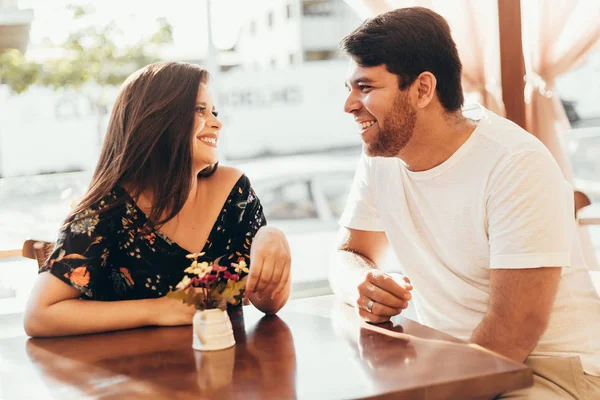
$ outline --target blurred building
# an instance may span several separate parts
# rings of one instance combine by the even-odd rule
[[[6,49],[17,49],[23,53],[25,52],[29,41],[29,35],[31,23],[33,19],[33,11],[29,9],[18,9],[18,0],[0,0],[0,52]]]
[[[211,88],[224,125],[220,148],[221,156],[233,162],[260,157],[331,151],[361,146],[354,121],[341,110],[347,94],[344,84],[347,62],[338,52],[339,41],[362,22],[343,0],[263,0],[253,2],[241,21],[238,39],[232,49],[223,52],[210,47],[208,52],[179,39],[203,37],[202,24],[192,18],[174,19],[175,45],[161,50],[161,59],[187,61],[206,65],[212,74]],[[98,117],[83,94],[74,89],[54,92],[51,88],[35,87],[20,95],[11,94],[6,86],[0,85],[0,173],[3,177],[94,169],[98,154]],[[0,0],[1,9],[8,9],[10,15],[28,15],[31,23],[32,12],[20,13],[14,0]],[[45,49],[30,46],[27,58],[42,61],[55,55],[41,52]],[[206,6],[206,2],[195,2],[193,13],[200,15]],[[106,93],[109,105],[113,101],[118,90],[117,86]],[[107,118],[103,118],[102,129],[106,126]],[[10,110],[3,104],[10,104]]]
[[[217,103],[223,123],[224,150],[231,161],[268,156],[337,151],[360,146],[360,139],[353,120],[343,113],[343,105],[347,94],[344,84],[347,62],[339,51],[339,42],[362,22],[343,0],[264,0],[254,2],[250,12],[242,21],[238,40],[233,50],[228,52],[229,59],[225,59],[223,51],[218,56],[223,73],[216,80]]]
[[[340,57],[338,51],[339,41],[349,32],[358,26],[361,21],[347,4],[342,0],[268,0],[254,3],[253,11],[242,25],[238,42],[235,48],[241,67],[252,69],[282,68],[305,62],[336,59]]]

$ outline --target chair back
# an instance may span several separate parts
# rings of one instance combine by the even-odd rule
[[[39,268],[41,268],[52,252],[54,248],[55,244],[52,242],[41,241],[41,240],[30,239],[25,241],[23,245],[22,252],[23,257],[24,257],[36,260]]]
[[[577,217],[578,212],[583,208],[587,206],[591,205],[591,201],[588,196],[584,193],[580,191],[576,190],[575,192],[574,190],[574,207],[575,217]]]

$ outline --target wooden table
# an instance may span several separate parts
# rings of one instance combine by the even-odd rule
[[[362,398],[427,399],[468,399],[491,398],[498,393],[529,386],[533,383],[531,370],[522,365],[399,316],[384,328],[416,336],[407,340],[395,338],[365,329],[352,308],[339,303],[331,296],[290,301],[277,316],[265,316],[250,306],[231,314],[237,345],[222,351],[202,353],[192,350],[192,330],[190,326],[170,328],[150,328],[83,336],[46,339],[27,338],[20,326],[22,315],[0,316],[0,362],[0,399],[94,399],[156,399],[163,398],[186,399],[283,399],[300,398],[315,399]]]

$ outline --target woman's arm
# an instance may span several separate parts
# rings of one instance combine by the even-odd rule
[[[267,222],[259,199],[254,191],[248,178],[243,175],[238,188],[239,197],[232,203],[236,205],[229,214],[234,228],[229,231],[236,231],[228,259],[236,263],[243,259],[249,267],[245,292],[245,304],[249,299],[255,307],[261,311],[270,314],[275,313],[284,306],[290,295],[290,276],[291,258],[289,246],[285,235],[278,229],[266,226]]]
[[[93,333],[135,328],[150,325],[170,326],[191,324],[195,311],[194,307],[166,297],[154,299],[115,301],[96,301],[79,299],[81,292],[58,279],[47,271],[39,275],[28,302],[24,318],[24,329],[29,336],[40,337],[61,336]]]
[[[250,256],[251,266],[246,289],[249,298],[253,305],[261,311],[270,314],[274,314],[284,306],[289,298],[291,283],[291,255],[287,240],[283,232],[275,228],[263,226],[257,232],[252,243]]]
[[[261,297],[256,294],[252,294],[248,297],[250,301],[257,309],[266,314],[276,314],[287,302],[289,298],[291,285],[289,279],[283,290],[277,295],[272,298],[267,296],[268,297]]]

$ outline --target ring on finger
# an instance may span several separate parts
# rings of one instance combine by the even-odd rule
[[[366,306],[366,310],[370,313],[373,313],[373,306],[375,302],[371,299],[370,298]]]

